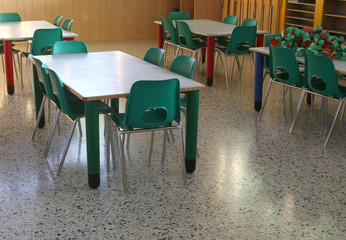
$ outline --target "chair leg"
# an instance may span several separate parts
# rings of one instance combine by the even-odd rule
[[[35,93],[34,88],[32,75],[30,65],[30,61],[27,60],[27,64],[29,75],[31,86],[32,87],[32,91],[35,97]]]
[[[148,166],[149,168],[151,164],[151,162],[152,153],[154,138],[154,134],[155,134],[153,130],[151,133],[151,136],[150,146],[149,151],[150,149],[149,153]]]
[[[285,106],[286,104],[285,98],[286,100],[286,94],[285,87],[286,86],[282,85],[282,99],[283,113],[283,117],[285,118],[286,114],[286,110]]]
[[[129,150],[130,142],[130,138],[131,134],[127,134],[126,137],[126,150]]]
[[[4,54],[2,54],[2,61],[3,73],[5,73],[5,69],[4,62],[5,61],[4,58]]]
[[[182,127],[179,128],[180,145],[181,158],[182,164],[182,172],[184,185],[188,184],[187,183],[185,163],[185,159],[183,145],[183,138]]]
[[[332,132],[336,121],[341,108],[343,103],[343,101],[340,101],[338,108],[336,113],[332,124],[329,132],[324,145],[324,147],[325,149],[327,145]]]
[[[77,122],[78,124],[79,134],[81,138],[82,136],[82,129],[80,119],[79,117]]]
[[[300,112],[301,107],[304,99],[305,98],[306,90],[302,90],[302,92],[296,109],[295,114],[293,117],[289,131],[292,134],[298,117]]]
[[[229,79],[229,85],[231,85],[233,73],[235,61],[235,58],[233,58],[232,66],[231,69]]]
[[[38,125],[39,125],[42,114],[44,107],[46,99],[46,95],[44,95],[42,100],[41,104],[37,118],[36,123],[32,136],[32,140],[34,140],[37,129],[38,129]]]
[[[55,117],[51,128],[49,138],[47,140],[44,152],[44,156],[47,156],[49,149],[51,145],[51,143],[56,127],[60,114],[60,109],[57,109]]]
[[[161,166],[163,169],[165,159],[166,145],[167,138],[168,134],[167,131],[164,131],[163,139],[162,148],[162,153],[161,162]]]
[[[218,51],[215,51],[214,58],[215,59],[214,62],[214,69],[213,76],[215,76],[216,70],[217,72],[218,60]]]
[[[121,138],[120,134],[121,135],[119,130],[117,126],[117,131],[118,145],[120,158],[121,168],[123,184],[124,192],[126,193],[128,192],[127,187],[126,174],[125,169],[125,165],[124,160],[122,154],[122,147]]]
[[[344,106],[341,114],[340,121],[342,121],[343,120],[344,112],[345,114],[346,102],[344,101],[343,100],[344,103],[343,104]]]
[[[77,123],[79,122],[80,118],[76,119],[73,123],[73,125],[69,135],[68,141],[66,147],[65,147],[63,155],[60,162],[59,168],[57,174],[57,176],[60,176],[64,163],[66,158],[67,152],[69,148],[71,140],[73,136],[74,131]]]
[[[267,97],[268,98],[272,83],[272,79],[270,79],[268,87],[266,93],[261,109],[258,117],[258,121],[260,121],[265,107],[267,101]]]
[[[223,54],[224,64],[224,68],[226,83],[226,87],[229,88],[228,71],[227,73],[227,69],[226,58],[225,54]]]
[[[243,54],[242,59],[241,67],[239,75],[239,80],[237,81],[241,81],[242,74],[244,62],[244,56]]]

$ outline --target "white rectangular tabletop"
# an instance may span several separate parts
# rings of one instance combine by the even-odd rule
[[[47,29],[56,28],[58,27],[46,21],[22,21],[20,22],[1,22],[0,25],[0,39],[5,40],[29,40],[33,38],[33,36],[34,32],[38,29]],[[74,33],[64,30],[62,30],[63,38],[73,38],[78,37],[78,35]]]
[[[336,71],[341,73],[346,74],[346,63],[345,61],[337,60],[333,60],[333,62],[335,66]],[[261,53],[267,55],[269,55],[269,47],[257,47],[255,48],[250,48],[251,51]],[[305,61],[304,57],[297,57],[297,61],[301,63],[304,63]]]
[[[180,20],[178,21],[183,21],[187,23],[189,25],[191,32],[204,36],[216,37],[223,36],[227,36],[231,35],[235,27],[238,27],[235,25],[233,25],[220,22],[206,19],[198,19],[194,20]],[[257,30],[257,35],[261,35],[266,34],[269,32],[261,30]],[[157,24],[162,24],[160,19],[159,20],[154,22]]]
[[[120,51],[114,51],[110,52],[95,52],[79,54],[48,55],[42,56],[35,56],[50,68],[54,70],[68,89],[81,99],[85,101],[113,98],[125,97],[129,95],[130,89],[134,82],[141,80],[158,80],[175,78],[179,79],[180,83],[181,92],[200,90],[204,88],[204,85],[174,73],[138,58],[132,56]]]

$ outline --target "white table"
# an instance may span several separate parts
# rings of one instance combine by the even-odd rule
[[[3,40],[4,44],[4,48],[6,71],[6,76],[7,88],[8,94],[12,95],[14,92],[14,83],[13,70],[12,47],[12,41],[23,40],[32,40],[34,32],[38,29],[57,28],[56,26],[46,21],[22,21],[20,22],[0,22],[0,40]],[[63,30],[63,38],[68,40],[72,40],[79,35],[65,30]]]
[[[179,78],[180,84],[181,92],[187,92],[187,98],[186,147],[185,155],[186,161],[186,171],[191,173],[195,170],[196,162],[198,119],[199,95],[199,90],[203,89],[205,86],[199,83],[122,52],[118,51],[112,52],[102,52],[78,54],[51,55],[37,56],[41,61],[56,72],[68,89],[85,102],[87,141],[87,149],[89,184],[90,188],[97,188],[100,183],[99,136],[99,120],[96,100],[105,99],[114,99],[128,96],[133,83],[139,80],[160,80],[164,79]]]
[[[189,25],[191,32],[200,35],[207,37],[207,85],[211,87],[213,83],[214,59],[215,37],[228,36],[232,34],[233,30],[237,25],[233,25],[211,20],[205,19],[198,19],[196,20],[178,20],[186,22]],[[160,20],[154,22],[158,25],[158,47],[162,48],[164,40],[163,39],[162,24]],[[264,34],[267,34],[268,32],[261,30],[257,30],[257,41],[256,46],[263,46]]]
[[[264,56],[269,56],[269,47],[257,47],[255,48],[250,48],[251,51],[255,52],[255,85],[254,104],[254,108],[256,111],[260,111],[262,104],[263,81],[263,76]],[[333,61],[336,71],[341,73],[346,74],[346,61],[334,60]],[[305,58],[303,57],[297,57],[297,61],[301,63],[305,63]]]

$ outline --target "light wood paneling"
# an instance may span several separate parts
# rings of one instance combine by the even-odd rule
[[[167,16],[168,0],[0,0],[0,12],[18,12],[21,16],[23,21],[36,20],[44,20],[52,22],[57,15],[63,15],[62,23],[67,18],[73,19],[72,31],[79,35],[78,39],[86,41],[114,40],[137,39],[148,39],[157,37],[157,25],[153,22],[163,16]]]
[[[195,0],[194,7],[195,19],[209,19],[218,21],[222,21],[222,13],[221,0]]]

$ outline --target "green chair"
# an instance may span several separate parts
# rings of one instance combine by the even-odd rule
[[[31,74],[30,62],[28,59],[29,54],[31,54],[35,56],[40,55],[50,55],[54,42],[58,41],[62,41],[62,30],[59,28],[55,28],[51,29],[38,29],[34,32],[33,37],[32,43],[31,50],[30,52],[21,52],[21,54],[22,58],[26,58],[27,59],[27,63],[29,74],[31,84],[33,92],[34,92],[33,84],[33,80]],[[21,63],[22,67],[23,63]]]
[[[187,23],[180,21],[176,21],[176,25],[178,37],[179,42],[180,46],[179,50],[187,50],[192,52],[193,56],[196,60],[197,70],[199,66],[198,56],[202,56],[201,51],[202,48],[206,48],[208,46],[204,43],[199,42],[201,41],[195,40],[193,39],[191,31]],[[197,53],[199,50],[200,54],[198,55]]]
[[[72,128],[69,134],[68,140],[62,156],[57,174],[58,177],[61,172],[66,156],[69,147],[74,131],[76,125],[80,118],[84,117],[85,115],[84,101],[79,99],[69,100],[68,98],[68,94],[63,83],[61,81],[59,77],[56,72],[50,69],[45,65],[43,63],[43,68],[47,70],[51,81],[54,97],[59,108],[54,119],[52,127],[50,133],[49,142],[52,139],[55,129],[57,122],[61,112],[65,114],[69,120],[73,122]],[[112,109],[107,105],[101,101],[98,101],[98,110],[100,114],[106,114],[112,112]]]
[[[63,23],[61,27],[63,29],[69,31],[71,30],[72,24],[74,21],[75,20],[70,19],[66,19]]]
[[[186,184],[185,161],[183,150],[182,135],[182,125],[180,119],[180,86],[178,79],[169,79],[167,80],[158,80],[150,81],[148,80],[138,81],[133,84],[130,91],[126,108],[125,113],[112,113],[111,116],[116,125],[116,129],[118,140],[118,145],[120,156],[124,191],[127,192],[125,165],[124,160],[122,156],[123,140],[121,136],[125,134],[139,133],[139,132],[175,129],[179,129],[180,141],[180,146],[183,178],[184,184]],[[153,142],[153,134],[152,136],[150,147],[150,157],[152,152]],[[165,142],[166,138],[164,137],[163,149],[165,147]],[[164,131],[165,135],[168,133]]]
[[[267,34],[266,36],[265,34],[264,41],[264,45],[265,47],[269,47],[270,45],[270,41],[275,38],[281,36],[281,34]],[[263,80],[265,77],[269,72],[269,56],[265,56],[264,59],[264,69]]]
[[[0,13],[0,22],[21,22],[22,20],[20,14],[16,13]],[[19,70],[21,71],[20,55],[20,51],[14,48],[12,48],[12,52],[14,60],[15,59],[17,59],[17,62]],[[5,72],[4,61],[4,48],[3,43],[1,40],[0,47],[0,55],[2,56],[2,60],[3,72]],[[15,71],[17,79],[18,81],[19,77],[18,79],[18,74],[17,67],[15,61],[14,62]],[[23,82],[21,78],[21,82],[22,88],[23,90]]]
[[[188,12],[180,11],[182,12],[178,11],[174,11],[169,13],[169,19],[172,20],[190,20],[191,18],[190,14]]]
[[[61,19],[62,21],[63,16],[56,16],[56,17],[53,22],[53,26],[54,24],[55,26],[60,27]]]
[[[254,19],[248,18],[243,21],[241,26],[253,26],[257,27],[257,23],[258,23],[257,19]]]
[[[223,36],[219,37],[217,37],[215,38],[215,42],[218,46],[222,46],[227,47],[229,42],[229,37]],[[228,15],[224,18],[223,23],[233,25],[237,25],[238,21],[238,16]],[[202,39],[206,41],[206,38],[204,38]]]
[[[54,43],[52,49],[52,55],[66,54],[83,53],[88,53],[88,48],[85,42],[81,41],[58,41]]]
[[[299,89],[300,91],[304,91],[302,87],[303,87],[303,80],[300,74],[298,63],[296,57],[294,53],[291,49],[278,47],[270,46],[270,62],[269,73],[271,78],[268,87],[263,103],[261,110],[258,117],[259,122],[261,118],[268,98],[272,83],[278,84],[282,86],[283,98],[283,110],[285,116],[285,100],[286,88],[290,88],[290,108],[292,109],[292,96],[291,89]],[[292,117],[292,110],[291,114]]]
[[[234,28],[227,48],[221,47],[215,47],[216,52],[215,57],[215,64],[214,71],[216,71],[217,65],[218,53],[222,54],[227,88],[229,87],[229,82],[231,83],[232,78],[235,59],[233,59],[232,64],[230,75],[230,79],[228,82],[228,76],[226,62],[226,57],[230,56],[233,57],[242,56],[242,60],[239,79],[241,79],[242,72],[244,61],[244,54],[250,54],[249,48],[255,47],[256,39],[256,27],[252,26],[239,26]]]
[[[163,66],[164,57],[165,53],[165,50],[160,48],[154,47],[148,49],[144,57],[144,61],[146,61],[153,64],[158,66],[161,67]]]
[[[326,56],[314,55],[307,53],[305,55],[305,75],[304,84],[307,89],[302,93],[292,122],[290,128],[290,133],[292,133],[294,129],[301,107],[303,101],[306,93],[308,93],[322,97],[322,119],[324,120],[324,124],[327,128],[327,100],[335,101],[339,103],[334,119],[327,136],[324,144],[324,148],[326,148],[332,132],[336,121],[341,109],[343,104],[345,104],[346,94],[346,87],[338,84],[338,80],[334,64],[332,60]]]
[[[161,17],[162,27],[163,31],[163,35],[164,43],[163,48],[166,52],[167,50],[168,45],[171,45],[173,48],[174,53],[174,57],[176,57],[178,53],[180,45],[179,46],[179,41],[177,35],[173,22],[168,18]],[[175,48],[177,49],[175,52]]]

